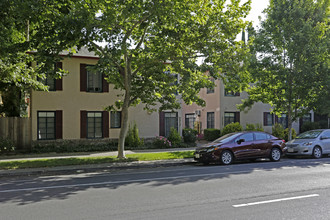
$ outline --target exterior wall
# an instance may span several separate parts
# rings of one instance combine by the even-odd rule
[[[214,112],[214,127],[219,129],[220,125],[220,81],[216,79],[215,84],[214,93],[211,93],[207,94],[207,90],[206,88],[202,89],[200,93],[200,97],[206,102],[206,106],[203,107],[198,105],[194,103],[191,105],[182,104],[182,127],[184,128],[186,127],[185,122],[185,115],[188,114],[195,114],[195,120],[197,121],[195,122],[201,122],[201,130],[203,130],[207,128],[207,113],[210,112]],[[194,113],[198,110],[200,110],[201,114],[199,116]]]
[[[202,130],[206,129],[207,119],[207,112],[215,112],[215,128],[222,130],[224,126],[224,118],[225,112],[239,112],[237,105],[242,103],[242,100],[248,98],[248,94],[246,92],[242,92],[239,96],[225,96],[225,92],[224,85],[220,80],[216,80],[215,83],[216,85],[214,93],[208,94],[206,93],[206,89],[201,89],[200,95],[206,102],[206,106],[204,107],[197,106],[196,104],[188,105],[183,104],[182,112],[183,118],[183,128],[185,125],[185,114],[193,113],[197,110],[201,110],[201,117],[196,117],[196,121],[202,121]],[[254,104],[250,110],[246,112],[240,112],[240,124],[245,128],[246,124],[260,124],[263,128],[265,132],[272,133],[272,126],[264,126],[264,112],[270,112],[272,107],[268,104],[264,104],[260,102]],[[293,123],[293,127],[299,134],[299,122],[297,121]]]
[[[37,111],[51,111],[62,110],[63,114],[62,118],[63,139],[71,140],[76,139],[80,139],[80,111],[103,111],[104,107],[114,103],[118,99],[117,95],[121,93],[117,90],[114,90],[112,85],[109,85],[109,93],[102,93],[80,92],[80,63],[92,65],[97,63],[97,59],[94,57],[74,57],[66,58],[62,61],[62,67],[70,73],[63,77],[63,90],[46,92],[42,91],[33,91],[31,97],[32,138],[32,140],[37,140]],[[144,138],[155,137],[159,132],[159,117],[157,112],[149,114],[143,110],[142,104],[135,107],[131,107],[129,111],[129,119],[130,123],[136,122],[139,130],[139,135]],[[118,138],[120,129],[111,129],[109,121],[109,139]]]

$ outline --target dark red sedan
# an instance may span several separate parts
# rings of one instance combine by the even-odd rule
[[[254,131],[246,131],[242,132],[231,133],[221,137],[209,144],[205,146],[197,148],[194,154],[194,159],[199,162],[206,164],[213,162],[219,162],[225,165],[231,164],[235,159],[247,159],[268,158],[272,161],[279,161],[281,157],[286,151],[285,141],[269,134],[264,132]]]

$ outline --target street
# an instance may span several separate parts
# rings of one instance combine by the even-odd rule
[[[1,219],[64,219],[162,219],[322,219],[329,219],[330,213],[330,158],[323,158],[318,160],[308,159],[283,159],[279,162],[259,161],[253,163],[241,162],[228,166],[213,165],[205,166],[198,164],[164,168],[157,168],[130,170],[119,170],[109,173],[102,172],[72,175],[29,177],[2,178],[0,185],[0,207]]]

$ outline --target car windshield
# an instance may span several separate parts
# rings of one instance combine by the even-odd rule
[[[215,143],[219,143],[223,142],[221,143],[229,142],[236,138],[238,136],[242,134],[240,133],[229,133],[231,134],[227,134],[219,138],[212,142]]]
[[[322,131],[320,130],[315,130],[317,131],[313,130],[315,131],[308,131],[301,134],[296,137],[296,139],[314,139],[318,137],[320,135]]]

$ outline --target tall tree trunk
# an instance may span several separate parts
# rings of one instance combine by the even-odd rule
[[[124,83],[125,91],[124,102],[122,107],[121,120],[121,128],[119,137],[118,148],[118,158],[125,158],[125,153],[124,149],[125,145],[125,139],[128,129],[128,111],[130,104],[131,81],[131,77],[130,58],[129,58],[126,53],[124,57],[125,61],[125,65],[126,63],[124,74]]]
[[[288,141],[292,140],[292,113],[291,104],[289,104],[288,113]]]
[[[129,100],[129,96],[130,95],[126,94],[130,92],[126,90],[125,94],[124,103],[122,107],[121,116],[121,128],[119,137],[118,148],[118,158],[125,158],[125,153],[124,149],[125,143],[125,138],[127,133],[128,127],[128,118]]]

